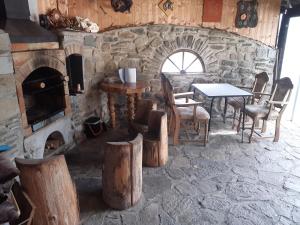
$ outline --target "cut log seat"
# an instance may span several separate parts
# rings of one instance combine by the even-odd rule
[[[120,209],[120,210],[128,208],[136,204],[139,200],[141,196],[142,190],[142,146],[143,138],[141,134],[138,134],[134,140],[126,142],[107,142],[104,153],[104,158],[102,174],[103,198],[106,203],[111,207],[115,209]]]

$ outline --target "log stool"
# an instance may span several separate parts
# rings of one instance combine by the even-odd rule
[[[148,132],[144,135],[143,148],[143,166],[157,167],[165,165],[168,159],[168,140],[167,115],[165,112],[152,110],[150,113],[148,123]]]
[[[77,196],[75,187],[72,181],[63,154],[45,159],[16,159],[16,164],[20,172],[20,180],[24,189],[36,207],[36,210],[33,219],[33,224],[44,225],[54,224],[75,225],[79,225],[79,212]]]
[[[139,132],[140,133],[143,135],[148,131],[148,119],[151,111],[157,109],[157,104],[151,100],[149,99],[142,99],[138,101],[134,120],[129,123],[129,133],[136,136]]]
[[[141,134],[138,134],[134,140],[126,142],[107,142],[106,147],[104,153],[104,159],[102,173],[103,198],[106,203],[111,207],[115,209],[125,209],[130,207],[136,204],[141,197],[142,189],[142,148],[143,138]]]

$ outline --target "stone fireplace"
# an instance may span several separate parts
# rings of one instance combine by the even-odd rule
[[[68,87],[68,78],[64,61],[64,50],[49,50],[45,51],[13,52],[13,58],[15,69],[15,73],[17,92],[21,116],[22,125],[24,132],[24,136],[28,137],[35,131],[51,122],[51,118],[60,113],[63,116],[68,116],[71,112]]]

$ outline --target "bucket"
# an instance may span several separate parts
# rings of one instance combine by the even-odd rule
[[[86,120],[85,120],[84,124],[85,128],[85,133],[87,136],[88,137],[97,137],[102,131],[103,130],[102,123],[101,119],[98,117],[91,117]]]

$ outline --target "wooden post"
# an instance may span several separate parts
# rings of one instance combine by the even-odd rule
[[[117,209],[125,209],[134,205],[137,203],[141,196],[142,190],[142,145],[143,139],[141,134],[137,134],[139,135],[132,141],[126,142],[107,142],[104,155],[104,160],[102,173],[103,197],[104,201],[111,207]]]
[[[165,112],[157,111],[152,110],[150,114],[148,124],[148,132],[145,136],[143,144],[143,165],[153,167],[157,167],[165,165],[168,159],[168,140],[167,115]]]
[[[134,118],[135,112],[135,99],[133,94],[128,94],[127,97],[127,112],[128,120],[129,124]]]
[[[114,97],[112,93],[108,93],[108,103],[110,114],[111,120],[111,124],[112,128],[115,128],[116,126],[116,120],[115,105],[115,101]]]
[[[39,160],[16,159],[16,164],[20,171],[20,181],[26,192],[36,207],[35,214],[33,220],[33,225],[48,225],[50,224],[79,225],[79,213],[78,204],[75,186],[72,182],[66,163],[65,159],[63,155],[57,156],[45,159]]]

